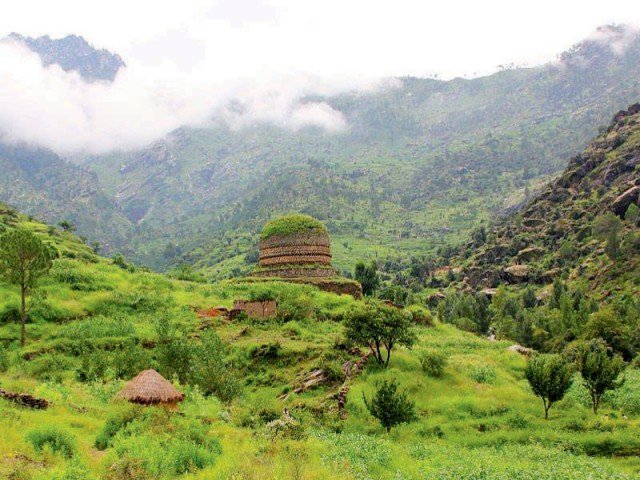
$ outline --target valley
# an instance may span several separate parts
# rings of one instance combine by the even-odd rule
[[[287,122],[273,121],[274,111],[250,121],[256,102],[269,111],[283,90],[235,98],[202,123],[181,125],[146,145],[72,152],[18,140],[17,129],[0,126],[0,395],[0,478],[13,480],[336,479],[630,480],[640,478],[640,155],[640,33],[632,25],[608,25],[542,66],[504,66],[486,77],[444,79],[407,76],[390,78],[373,89],[315,88],[284,106]],[[81,109],[82,141],[91,146],[91,128],[108,125],[107,137],[120,127],[93,116],[112,98],[145,103],[127,90],[141,66],[75,35],[30,37],[13,33],[0,42],[0,55],[12,52],[55,86],[67,85],[92,108]],[[171,98],[173,89],[148,82],[143,90]],[[294,123],[306,106],[321,122]]]

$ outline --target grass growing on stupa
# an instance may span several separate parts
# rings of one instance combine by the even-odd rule
[[[324,224],[318,220],[310,216],[301,214],[292,214],[277,218],[266,223],[261,234],[261,239],[264,240],[276,236],[286,236],[296,234],[326,234],[327,230]]]

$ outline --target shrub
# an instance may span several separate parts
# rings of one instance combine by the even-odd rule
[[[100,315],[72,323],[65,326],[60,329],[59,336],[74,339],[90,339],[106,337],[133,337],[135,334],[135,329],[132,321],[130,317],[119,315],[113,317],[107,316]]]
[[[420,358],[420,362],[424,373],[428,376],[437,378],[442,376],[447,362],[447,358],[442,354],[438,352],[432,351],[427,351],[422,354]]]
[[[384,379],[379,385],[370,403],[363,392],[363,399],[366,407],[370,414],[376,418],[389,433],[392,427],[402,423],[407,423],[413,421],[417,418],[415,411],[415,404],[408,400],[405,393],[397,391],[398,386],[395,380],[388,381]]]
[[[227,350],[225,345],[214,331],[208,331],[201,335],[201,344],[193,349],[190,364],[189,380],[200,387],[205,394],[213,394],[224,402],[229,402],[241,393],[241,384],[231,364],[227,359]]]
[[[640,371],[636,370],[631,370],[626,372],[625,373],[625,382],[621,387],[607,394],[607,401],[615,408],[620,409],[628,415],[640,415]]]
[[[48,380],[60,382],[62,378],[62,374],[73,369],[75,365],[73,359],[61,354],[52,353],[50,354],[44,354],[27,363],[27,370],[30,375],[40,380]]]
[[[301,439],[305,437],[305,432],[302,424],[288,415],[282,417],[269,422],[265,426],[267,436],[271,439],[278,437],[296,439]]]
[[[0,343],[0,373],[5,372],[7,371],[10,365],[9,356],[7,350]]]
[[[470,371],[470,378],[474,380],[475,382],[483,384],[491,384],[495,382],[496,376],[496,370],[494,366],[486,364],[478,365],[472,367]]]
[[[271,343],[253,347],[250,352],[252,358],[258,360],[256,359],[273,360],[278,359],[282,352],[282,348],[280,342],[276,341],[276,342]]]
[[[20,321],[20,311],[18,306],[10,304],[4,307],[0,313],[0,324],[11,323],[16,323]]]
[[[124,470],[123,462],[126,457],[126,466],[134,466],[139,475],[128,478],[154,478],[163,477],[173,478],[188,472],[192,472],[206,467],[214,463],[221,450],[218,441],[213,441],[206,445],[201,445],[187,438],[173,438],[162,435],[144,435],[130,436],[118,441],[114,447],[115,453],[119,459],[111,468]],[[123,474],[122,478],[127,478]]]
[[[62,454],[65,458],[70,458],[74,455],[76,448],[76,442],[74,437],[68,432],[61,430],[54,426],[45,426],[37,429],[33,430],[27,434],[27,439],[32,445],[36,451],[41,452],[46,445],[54,452]]]
[[[138,417],[140,410],[134,406],[122,411],[108,417],[102,429],[95,440],[95,447],[99,450],[104,450],[110,446],[113,437],[121,430]]]
[[[477,333],[477,326],[470,318],[463,317],[455,319],[454,324],[456,327],[464,331],[472,333]]]
[[[282,326],[282,330],[285,335],[292,336],[296,336],[294,337],[300,336],[302,332],[302,328],[298,322],[296,321],[289,321]]]

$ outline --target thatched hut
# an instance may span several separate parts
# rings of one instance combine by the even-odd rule
[[[184,395],[180,392],[168,381],[153,369],[143,371],[125,385],[123,389],[119,392],[118,397],[129,401],[130,402],[146,405],[159,404],[165,404],[174,405],[184,399]]]

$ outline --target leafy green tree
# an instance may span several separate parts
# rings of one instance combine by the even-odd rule
[[[398,386],[395,380],[383,380],[369,403],[364,393],[363,397],[366,408],[372,416],[379,420],[388,433],[391,428],[399,424],[414,421],[417,417],[415,410],[415,403],[409,400],[404,392],[398,392]]]
[[[597,339],[581,344],[578,348],[576,361],[577,367],[581,374],[583,379],[583,383],[589,392],[592,402],[593,411],[596,415],[603,395],[609,390],[613,390],[623,385],[624,379],[617,380],[625,367],[622,357],[616,354],[612,354],[603,340]]]
[[[36,287],[39,279],[48,273],[52,266],[53,255],[50,249],[33,233],[27,230],[17,229],[4,233],[0,239],[0,277],[9,283],[19,287],[21,298],[20,310],[21,330],[21,345],[24,346],[26,342],[26,326],[27,314],[30,308],[28,304],[28,298]]]
[[[76,227],[70,222],[66,220],[59,222],[58,224],[64,231],[69,232],[74,232],[76,229]]]
[[[379,364],[388,366],[393,348],[397,345],[403,345],[410,347],[416,342],[416,336],[411,321],[411,316],[408,312],[394,307],[390,307],[378,301],[369,301],[363,306],[357,306],[348,311],[345,317],[345,333],[347,340],[360,345],[368,346]],[[386,360],[382,353],[383,347],[386,351]]]
[[[594,224],[594,232],[598,238],[606,242],[605,247],[606,254],[613,260],[617,260],[620,252],[620,231],[622,228],[622,222],[616,215],[611,212],[609,212],[597,218]]]
[[[638,225],[640,222],[640,208],[633,202],[628,208],[623,219],[633,225]]]
[[[632,338],[632,332],[628,325],[623,322],[612,308],[607,306],[590,315],[587,323],[584,328],[583,337],[588,340],[600,338],[616,353],[621,354],[625,359],[629,360],[633,357]]]
[[[545,415],[545,419],[548,419],[548,412],[552,405],[563,398],[570,387],[572,382],[572,373],[568,364],[563,358],[558,355],[548,354],[541,354],[533,357],[527,364],[525,370],[525,376],[534,394],[541,398],[543,402]]]
[[[522,305],[525,309],[529,309],[533,308],[537,306],[538,302],[534,287],[528,286],[524,291],[522,297]]]
[[[362,286],[364,295],[369,296],[373,295],[379,286],[380,284],[380,278],[377,269],[377,265],[375,261],[372,261],[369,265],[365,265],[364,262],[358,262],[355,267],[354,277]]]

